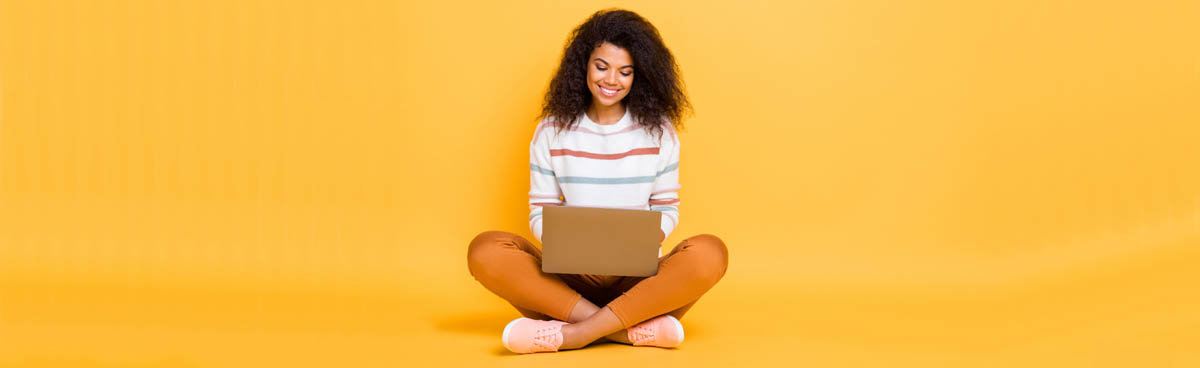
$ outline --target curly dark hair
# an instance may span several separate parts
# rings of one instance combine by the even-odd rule
[[[549,85],[539,119],[551,118],[553,124],[560,130],[566,130],[578,123],[579,116],[591,106],[592,98],[586,79],[588,58],[595,47],[607,42],[619,47],[630,53],[635,67],[633,86],[622,101],[636,124],[661,137],[663,123],[670,122],[677,130],[681,128],[684,115],[692,112],[692,107],[685,93],[680,71],[675,59],[662,40],[656,28],[644,18],[631,11],[619,9],[605,9],[595,13],[573,30],[566,44],[560,65]]]

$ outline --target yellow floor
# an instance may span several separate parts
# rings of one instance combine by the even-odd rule
[[[676,350],[602,344],[576,351],[528,356],[509,355],[499,343],[501,327],[519,314],[476,283],[465,270],[465,247],[472,234],[432,234],[417,238],[401,236],[407,224],[392,232],[368,222],[355,231],[349,224],[362,223],[359,212],[342,209],[323,226],[301,220],[296,228],[315,226],[293,252],[270,255],[270,246],[238,250],[236,245],[219,246],[220,231],[189,240],[181,236],[175,248],[130,250],[115,245],[130,235],[117,232],[137,220],[163,226],[147,227],[140,239],[166,239],[189,225],[120,216],[98,221],[96,230],[83,226],[79,234],[36,232],[38,226],[8,229],[0,283],[1,367],[523,366],[572,366],[651,365],[728,366],[732,365],[986,367],[1037,366],[1190,367],[1200,363],[1200,299],[1194,285],[1200,277],[1197,237],[1132,235],[1110,241],[1151,239],[1135,249],[1089,245],[1098,252],[1034,252],[952,267],[943,259],[913,257],[907,265],[867,257],[848,257],[833,265],[812,247],[755,247],[766,240],[746,234],[725,234],[732,258],[727,276],[683,318],[688,340]],[[223,225],[231,230],[250,222],[257,212],[237,214],[229,208],[194,206],[143,203],[124,206],[151,215],[179,210],[201,227]],[[355,239],[374,226],[382,235],[354,250],[336,251],[339,240],[328,231],[341,227],[344,239]],[[7,203],[30,214],[23,220],[10,219],[9,224],[35,224],[50,216],[11,198]],[[321,221],[316,212],[293,208],[294,217]],[[264,244],[282,243],[286,233],[271,233]],[[264,229],[275,229],[269,217],[263,222]],[[72,224],[73,215],[58,218]]]

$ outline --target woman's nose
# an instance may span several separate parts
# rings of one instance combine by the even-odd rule
[[[617,80],[616,73],[615,73],[610,70],[607,74],[605,80],[608,84],[613,86],[617,85]]]

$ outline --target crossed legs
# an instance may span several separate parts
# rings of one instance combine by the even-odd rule
[[[709,289],[724,275],[727,267],[727,250],[720,238],[707,234],[697,235],[684,240],[660,260],[658,274],[647,278],[621,278],[616,285],[593,285],[607,277],[590,275],[563,275],[547,274],[540,271],[540,250],[519,235],[501,231],[486,231],[473,238],[468,251],[468,264],[471,275],[492,292],[508,301],[527,317],[538,319],[542,316],[569,322],[562,326],[563,342],[560,349],[581,348],[601,338],[629,344],[625,330],[645,320],[667,313],[679,318]],[[565,277],[582,290],[593,287],[620,292],[615,298],[599,298],[611,301],[601,308],[563,281]]]

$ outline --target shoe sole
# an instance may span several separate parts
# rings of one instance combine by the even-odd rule
[[[514,351],[509,345],[508,339],[511,328],[518,322],[522,320],[529,319],[525,317],[521,317],[510,322],[506,325],[503,331],[502,336],[502,343],[504,347],[510,351]]]

